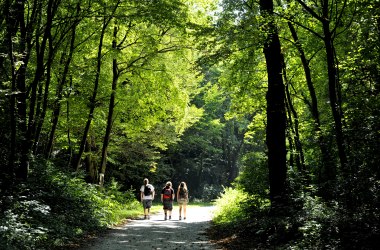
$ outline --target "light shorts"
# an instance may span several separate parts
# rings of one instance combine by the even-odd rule
[[[188,201],[186,198],[182,198],[178,200],[178,204],[181,205],[185,205],[189,202]]]
[[[144,209],[146,209],[151,208],[152,204],[152,200],[148,199],[150,200],[147,200],[143,199],[143,203],[142,201]]]

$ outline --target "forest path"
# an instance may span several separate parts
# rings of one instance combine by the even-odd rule
[[[176,206],[172,214],[172,219],[165,221],[163,211],[157,214],[151,215],[150,220],[137,219],[135,220],[129,220],[126,224],[112,229],[103,236],[91,241],[87,245],[82,247],[83,250],[98,250],[107,249],[111,250],[128,249],[150,250],[155,249],[217,249],[217,247],[208,241],[205,231],[210,225],[212,214],[214,207],[194,207],[188,208],[186,220],[179,220],[178,208]]]

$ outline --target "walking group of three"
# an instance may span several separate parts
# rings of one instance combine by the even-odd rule
[[[174,190],[170,181],[168,181],[165,186],[161,191],[161,201],[163,205],[164,215],[165,213],[164,220],[171,219],[173,207],[173,202],[176,196],[177,200],[179,207],[179,220],[182,220],[182,209],[183,211],[183,219],[186,219],[186,208],[188,201],[188,190],[187,186],[185,182],[180,182],[176,195]],[[141,186],[140,193],[141,202],[142,202],[144,210],[144,219],[150,219],[150,209],[155,196],[155,190],[152,184],[151,185],[146,177],[144,180],[144,185]]]

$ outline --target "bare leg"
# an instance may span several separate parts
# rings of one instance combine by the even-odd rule
[[[167,211],[168,210],[164,209],[164,215],[165,213],[164,219],[167,220]]]
[[[187,204],[185,204],[187,203],[183,204],[183,209],[184,219],[186,219],[186,210]]]

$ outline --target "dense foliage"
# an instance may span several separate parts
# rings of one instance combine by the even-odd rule
[[[136,208],[135,198],[145,176],[158,190],[168,179],[176,186],[181,181],[187,181],[191,199],[212,200],[218,197],[215,224],[216,236],[226,237],[221,242],[227,247],[290,248],[294,249],[317,248],[374,248],[379,242],[380,108],[380,0],[374,0],[145,0],[119,1],[97,0],[61,0],[23,1],[5,0],[0,3],[0,195],[0,240],[6,248],[40,248],[65,244],[73,238],[117,222]]]
[[[124,218],[140,214],[140,204],[135,199],[133,190],[126,192],[120,192],[117,183],[112,182],[103,188],[86,183],[80,178],[73,178],[73,174],[43,162],[39,162],[33,165],[33,170],[30,174],[28,183],[13,189],[13,196],[7,196],[2,198],[3,215],[0,220],[0,240],[3,249],[50,249],[67,245],[76,241],[86,235],[100,231],[113,224],[118,223]]]
[[[377,152],[379,144],[379,44],[379,1],[310,1],[306,0],[284,1],[225,1],[220,1],[221,10],[215,21],[215,27],[206,31],[216,37],[210,45],[214,52],[202,60],[210,65],[217,60],[223,59],[221,82],[234,97],[231,112],[237,116],[254,114],[253,118],[245,137],[246,148],[251,148],[240,157],[240,173],[233,190],[227,189],[219,200],[218,204],[232,204],[222,208],[215,220],[216,238],[228,248],[242,248],[246,247],[296,249],[375,249],[379,242],[379,161]],[[265,131],[269,109],[261,108],[266,93],[267,106],[271,104],[267,92],[263,91],[270,83],[270,74],[274,69],[263,68],[269,65],[266,55],[268,33],[271,38],[278,33],[281,45],[281,56],[276,59],[283,65],[281,73],[284,85],[286,112],[287,173],[281,199],[276,199],[271,193],[276,184],[271,182],[270,155],[265,147],[271,146],[265,141],[271,131]],[[272,2],[272,10],[263,11],[268,2]],[[279,165],[275,171],[282,175]],[[234,195],[238,201],[232,202]],[[265,180],[269,175],[269,183]]]

